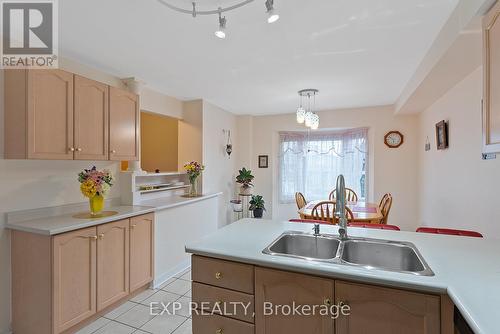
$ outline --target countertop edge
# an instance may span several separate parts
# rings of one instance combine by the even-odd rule
[[[209,199],[220,196],[224,193],[220,192],[219,192],[217,193],[209,194],[200,196],[200,197],[189,198],[185,198],[185,200],[179,202],[171,203],[163,205],[152,205],[153,201],[156,201],[154,200],[146,200],[138,204],[140,206],[151,206],[155,208],[155,210],[163,210],[173,208],[190,204]]]
[[[31,233],[48,236],[51,236],[86,228],[95,226],[111,222],[145,214],[155,212],[156,208],[153,207],[145,208],[137,211],[124,213],[98,219],[94,220],[86,220],[75,224],[71,226],[67,226],[59,228],[49,229],[39,229],[28,226],[25,226],[19,223],[11,223],[7,222],[4,227],[13,230]],[[110,210],[114,209],[111,206]]]

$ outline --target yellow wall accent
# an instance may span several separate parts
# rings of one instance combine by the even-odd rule
[[[153,172],[158,169],[162,172],[178,171],[178,146],[179,120],[175,118],[147,112],[141,111],[141,168],[146,171]]]

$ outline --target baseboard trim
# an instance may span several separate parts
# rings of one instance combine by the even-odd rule
[[[191,263],[190,259],[186,259],[188,260],[183,261],[167,272],[161,274],[155,277],[154,281],[153,282],[153,288],[156,289],[158,288],[167,281],[172,278],[175,277],[187,269],[191,267]]]

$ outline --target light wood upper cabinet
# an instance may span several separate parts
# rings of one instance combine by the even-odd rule
[[[111,86],[109,95],[110,113],[110,127],[109,140],[110,160],[116,161],[131,160],[139,160],[139,148],[140,126],[139,99],[137,95],[127,91],[112,87]]]
[[[273,333],[301,334],[305,333],[312,334],[329,334],[333,333],[334,325],[334,320],[328,315],[323,316],[317,313],[315,316],[285,315],[281,314],[264,316],[264,303],[269,302],[275,305],[288,305],[292,306],[293,301],[297,305],[332,305],[334,298],[333,299],[334,288],[333,281],[317,277],[263,268],[255,268],[255,309],[256,315],[255,322],[257,334],[275,334]]]
[[[52,241],[53,267],[53,298],[52,302],[53,312],[53,333],[59,333],[69,328],[94,314],[96,310],[96,248],[97,246],[96,227],[88,228],[55,236]],[[42,304],[38,307],[44,307]]]
[[[90,160],[139,160],[140,140],[139,97],[133,93],[106,85],[62,70],[40,70],[5,70],[5,81],[4,85],[5,159]]]
[[[60,70],[5,70],[5,157],[13,159],[50,159],[69,160],[73,159],[73,74]]]
[[[335,286],[336,303],[347,303],[350,307],[350,316],[340,316],[336,321],[336,334],[380,333],[395,334],[403,333],[408,334],[416,333],[423,334],[440,333],[440,297],[393,289],[336,281]]]
[[[154,213],[141,216],[130,218],[130,293],[150,282],[153,280],[154,270]]]
[[[109,112],[109,105],[108,101],[109,93],[109,86],[77,75],[75,75],[74,82],[74,143],[75,153],[74,158],[78,160],[108,160],[108,136],[109,126],[108,122]]]
[[[496,153],[500,152],[500,2],[498,2],[483,19],[484,51],[484,86],[483,109],[483,153]]]
[[[97,312],[128,295],[129,289],[129,219],[101,225],[97,227],[97,233],[98,237],[97,246]]]

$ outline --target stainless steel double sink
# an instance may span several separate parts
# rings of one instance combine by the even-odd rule
[[[263,250],[264,254],[297,258],[309,261],[316,261],[360,267],[371,270],[377,269],[423,276],[434,276],[434,274],[414,245],[408,242],[399,242],[386,240],[350,237],[346,240],[341,240],[338,236],[325,234],[317,236],[303,232],[287,231],[279,237]]]

